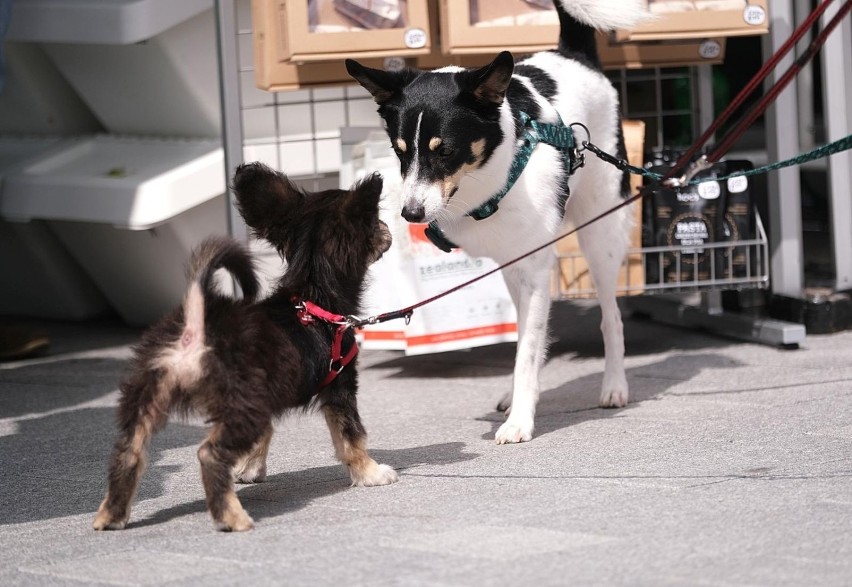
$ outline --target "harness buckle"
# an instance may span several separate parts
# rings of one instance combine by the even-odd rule
[[[332,358],[329,364],[329,372],[335,372],[333,373],[338,374],[343,370],[345,366],[343,362],[343,356],[336,359]]]
[[[294,307],[296,311],[296,315],[301,324],[306,325],[314,323],[315,319],[313,315],[311,315],[304,303],[301,300],[295,303]]]
[[[585,166],[585,155],[583,152],[585,149],[581,149],[573,148],[572,154],[569,158],[570,164],[569,175],[571,175],[581,168]]]

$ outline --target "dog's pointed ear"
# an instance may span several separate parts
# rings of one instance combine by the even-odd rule
[[[347,199],[346,204],[351,214],[354,209],[365,214],[374,214],[377,212],[383,188],[383,178],[381,174],[377,173],[373,173],[363,179],[353,186]]]
[[[398,71],[388,71],[367,67],[352,59],[346,59],[345,64],[348,73],[353,78],[372,95],[377,104],[382,105],[391,99],[419,75],[420,71],[409,68]]]
[[[237,199],[237,206],[246,223],[258,236],[266,239],[276,246],[282,246],[291,223],[303,206],[305,194],[284,175],[260,163],[250,163],[239,166],[235,173],[232,187]]]
[[[504,99],[514,71],[514,59],[510,51],[503,51],[489,64],[479,69],[464,73],[465,78],[462,84],[462,88],[473,95],[480,102],[501,105]]]

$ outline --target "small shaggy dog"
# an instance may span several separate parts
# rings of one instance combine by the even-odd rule
[[[152,435],[166,424],[170,412],[203,414],[212,428],[198,451],[207,505],[218,530],[249,531],[254,523],[238,501],[233,481],[251,483],[265,480],[267,454],[273,431],[272,419],[292,409],[319,406],[328,424],[337,457],[347,466],[354,486],[393,484],[398,478],[392,467],[377,464],[366,452],[366,434],[359,417],[356,401],[357,375],[352,359],[357,349],[353,333],[343,319],[358,312],[366,271],[392,244],[388,228],[378,217],[382,178],[374,174],[349,191],[331,190],[309,195],[293,185],[284,175],[256,163],[238,168],[234,181],[240,212],[255,234],[270,241],[287,260],[287,269],[271,296],[255,302],[259,287],[251,256],[241,244],[229,238],[211,238],[194,250],[189,271],[189,287],[182,306],[146,331],[136,349],[131,372],[122,382],[118,418],[119,434],[109,468],[108,489],[92,526],[97,530],[124,528],[129,519],[131,503],[146,463],[146,449]],[[243,291],[243,299],[228,298],[215,291],[213,273],[223,267],[235,277]]]

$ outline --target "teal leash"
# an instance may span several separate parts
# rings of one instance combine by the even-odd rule
[[[683,185],[695,185],[709,181],[721,181],[736,177],[757,175],[823,158],[852,148],[852,134],[836,141],[816,148],[788,159],[749,170],[735,172],[725,176],[719,177],[709,176],[691,179]],[[603,151],[590,142],[584,142],[580,150],[589,150],[601,159],[615,166],[624,171],[650,178],[655,181],[666,179],[664,175],[630,165],[625,161]]]

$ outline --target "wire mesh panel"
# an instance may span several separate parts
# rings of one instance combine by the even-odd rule
[[[616,292],[621,295],[690,292],[718,289],[768,288],[769,283],[769,262],[768,239],[759,214],[755,214],[756,238],[730,242],[703,243],[700,248],[679,246],[659,246],[634,248],[630,249],[622,266],[620,278]],[[554,299],[563,299],[593,297],[596,292],[580,252],[558,252],[554,269]],[[704,269],[700,269],[705,258]],[[641,266],[641,273],[635,270]],[[648,280],[649,275],[656,276]]]

